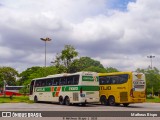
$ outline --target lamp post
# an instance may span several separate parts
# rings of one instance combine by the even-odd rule
[[[40,38],[41,40],[45,42],[45,68],[46,66],[46,43],[47,41],[51,41],[51,39],[49,38]]]
[[[155,58],[155,56],[151,55],[146,57],[149,58],[150,58],[151,62],[151,71],[152,69],[152,58]]]
[[[155,58],[155,56],[151,55],[146,57],[149,58],[150,58],[151,64],[151,71],[152,69],[152,58]],[[154,94],[153,87],[153,82],[152,84],[152,98]]]
[[[3,94],[5,98],[6,95],[6,82],[7,81],[3,80],[4,83],[3,88]]]

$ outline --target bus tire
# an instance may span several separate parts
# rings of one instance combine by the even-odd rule
[[[116,105],[115,101],[115,97],[114,96],[110,96],[108,100],[109,105],[111,106],[115,106]]]
[[[66,106],[67,104],[69,107],[70,103],[70,98],[67,96],[66,96],[64,101]]]
[[[107,100],[105,96],[101,96],[100,99],[101,104],[103,105],[107,105]]]
[[[86,106],[86,103],[81,103],[81,106]]]
[[[59,99],[59,103],[60,105],[64,105],[64,101],[62,96],[60,96]]]
[[[123,106],[126,107],[130,104],[128,103],[123,103]]]
[[[120,103],[116,103],[115,106],[120,106]]]
[[[36,95],[34,98],[34,102],[37,103],[38,103],[38,99]]]

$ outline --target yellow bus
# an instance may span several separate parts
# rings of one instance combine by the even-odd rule
[[[113,73],[98,73],[99,77],[100,93],[100,100],[101,104],[113,106],[123,104],[124,106],[128,106],[131,103],[140,103],[145,102],[146,98],[146,93],[145,95],[146,87],[146,83],[145,76],[143,73],[131,72],[115,72]]]

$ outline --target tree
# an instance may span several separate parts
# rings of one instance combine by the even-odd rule
[[[71,65],[69,69],[71,73],[72,72],[76,72],[80,71],[87,70],[87,67],[89,71],[89,68],[92,72],[91,67],[93,68],[94,67],[97,67],[93,69],[98,69],[99,68],[104,69],[103,65],[98,61],[90,58],[91,57],[82,57],[78,59],[76,59],[74,60]]]
[[[28,68],[24,71],[22,73],[21,72],[19,76],[21,77],[17,84],[20,85],[22,85],[25,81],[29,79],[30,75],[32,74],[41,68],[42,67],[36,66],[32,66],[34,67]]]
[[[28,69],[24,71],[20,74],[21,78],[19,81],[19,85],[28,85],[31,81],[32,79],[36,78],[45,77],[49,75],[57,74],[57,68],[54,66],[51,66],[47,67],[34,67],[28,68]]]
[[[105,73],[106,72],[105,68],[101,68],[96,66],[91,66],[82,70],[85,71],[90,71],[100,73]]]
[[[73,46],[69,45],[65,45],[64,51],[63,49],[62,51],[59,55],[58,53],[54,62],[55,66],[59,69],[58,70],[59,73],[64,72],[69,72],[69,68],[74,59],[74,58],[78,56],[78,53]]]
[[[11,86],[12,85],[16,85],[16,77],[18,76],[18,72],[13,68],[9,67],[0,67],[0,87],[4,87],[3,86],[5,80],[6,84]]]
[[[106,69],[107,73],[118,72],[120,72],[115,68],[111,67],[107,67]]]
[[[146,78],[146,82],[147,94],[149,94],[153,92],[155,93],[159,93],[158,92],[160,88],[159,85],[160,87],[160,73],[159,75],[160,72],[155,66],[152,70],[148,68],[149,69],[141,69],[139,68],[135,71],[140,72],[141,72],[145,74]]]

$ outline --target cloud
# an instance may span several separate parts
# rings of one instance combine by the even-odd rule
[[[51,42],[47,43],[47,50],[48,66],[51,60],[55,57],[55,54],[61,51],[65,44],[69,44],[74,45],[80,54],[80,56],[88,56],[101,61],[106,66],[114,66],[122,70],[133,70],[139,67],[146,68],[150,64],[149,59],[146,58],[147,55],[154,54],[156,57],[153,65],[158,66],[160,47],[159,49],[160,44],[159,40],[160,36],[160,17],[159,10],[160,0],[155,1],[145,0],[126,0],[125,2],[106,0],[57,0],[40,0],[36,1],[30,0],[18,0],[14,1],[6,0],[2,0],[0,4],[0,16],[4,16],[0,20],[0,52],[1,60],[0,58],[1,65],[10,65],[21,71],[27,67],[44,64],[44,43],[39,39],[42,37],[48,37],[53,38]],[[119,5],[123,7],[118,7]],[[113,6],[114,4],[118,5]]]

